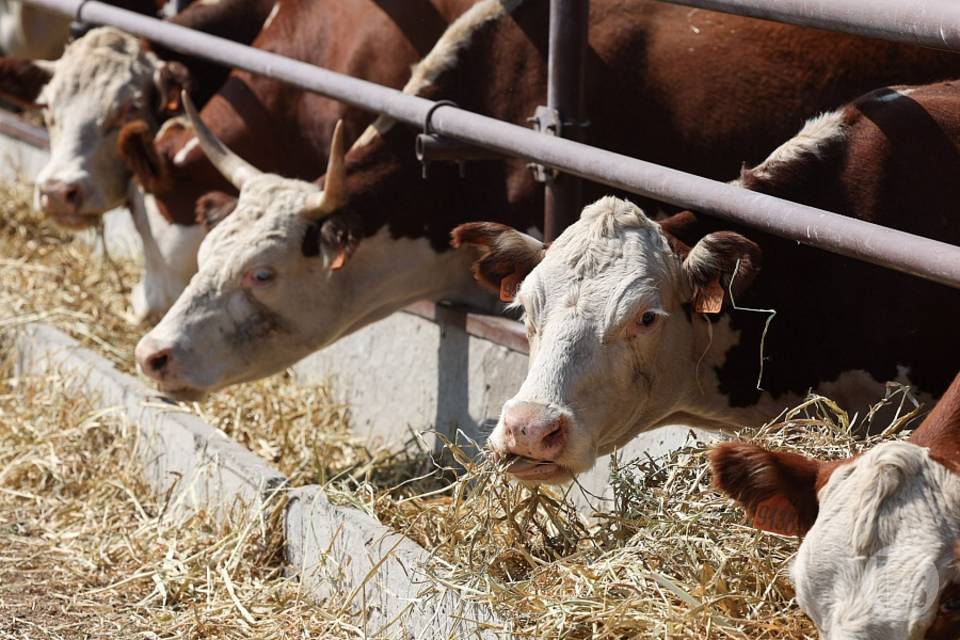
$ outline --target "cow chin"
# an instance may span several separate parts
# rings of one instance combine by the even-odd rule
[[[179,402],[202,402],[208,397],[209,393],[207,390],[196,389],[188,387],[166,389],[158,385],[158,391],[160,391],[161,395],[171,400]]]
[[[101,216],[98,214],[85,214],[57,213],[43,212],[59,227],[73,231],[80,231],[96,227],[101,222]]]
[[[564,483],[573,479],[575,474],[561,464],[527,460],[520,460],[512,464],[507,470],[510,476],[527,486],[533,487],[543,484],[551,485]]]

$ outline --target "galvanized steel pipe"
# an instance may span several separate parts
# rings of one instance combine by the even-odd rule
[[[664,0],[671,3],[775,21],[948,50],[960,51],[960,3],[955,0]]]
[[[583,88],[589,12],[589,0],[550,0],[550,24],[549,35],[547,107],[557,113],[559,130],[553,134],[579,142],[583,141],[581,126],[585,118]],[[548,178],[545,187],[545,206],[544,235],[546,240],[552,241],[568,226],[577,220],[582,206],[582,181],[571,175],[560,173]]]
[[[960,247],[929,239],[754,192],[571,141],[550,136],[446,105],[435,108],[431,121],[434,132],[507,155],[528,159],[596,182],[730,220],[809,245],[955,287],[960,289]],[[83,4],[80,16],[85,21],[112,25],[171,47],[230,66],[261,74],[376,112],[384,113],[410,125],[421,126],[433,102],[381,86],[143,16],[94,1],[74,0],[23,0],[27,2],[73,16]]]

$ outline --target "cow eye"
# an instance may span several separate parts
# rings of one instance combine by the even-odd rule
[[[634,321],[627,327],[626,334],[626,338],[631,338],[651,332],[657,323],[661,314],[654,310],[648,310],[635,317]]]
[[[960,598],[951,598],[946,600],[942,603],[940,607],[941,611],[953,613],[954,612],[960,611]]]
[[[267,267],[258,267],[247,272],[244,277],[244,284],[248,286],[254,286],[254,287],[267,285],[276,279],[276,272],[274,269]]]

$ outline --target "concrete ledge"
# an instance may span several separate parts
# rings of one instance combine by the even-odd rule
[[[450,591],[439,592],[423,571],[432,560],[428,552],[408,538],[383,526],[368,516],[354,509],[331,504],[319,486],[291,490],[286,523],[287,563],[300,573],[303,584],[319,595],[351,594],[353,604],[363,612],[365,636],[379,638],[421,638],[425,639],[470,638],[484,639],[507,638],[511,636],[487,608],[466,602]]]
[[[174,486],[186,492],[185,507],[212,506],[231,508],[238,504],[257,505],[287,482],[277,470],[200,419],[159,398],[136,378],[118,371],[104,358],[81,346],[69,336],[47,325],[33,323],[18,330],[15,337],[16,369],[18,375],[61,373],[66,384],[94,397],[99,405],[105,408],[118,407],[141,431],[140,453],[146,466],[147,480],[156,491],[165,492]]]
[[[438,640],[449,638],[507,638],[495,630],[502,628],[485,608],[466,603],[452,592],[438,593],[424,574],[432,555],[414,542],[358,510],[331,504],[318,485],[291,489],[280,472],[202,420],[163,400],[132,376],[117,371],[109,362],[58,330],[38,322],[13,331],[16,375],[62,375],[64,390],[88,394],[102,409],[116,408],[137,426],[142,436],[139,448],[151,488],[164,493],[173,487],[183,508],[204,508],[223,514],[238,508],[257,508],[281,490],[288,498],[283,525],[289,569],[318,600],[337,592],[339,602],[346,593],[350,607],[363,613],[369,637]]]

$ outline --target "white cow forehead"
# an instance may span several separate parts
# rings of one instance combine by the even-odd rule
[[[799,601],[828,637],[869,637],[881,640],[893,629],[899,639],[906,630],[882,625],[884,621],[905,623],[913,618],[917,630],[932,613],[940,590],[954,578],[954,549],[959,533],[960,500],[960,476],[930,458],[928,450],[908,443],[889,443],[879,446],[834,472],[819,496],[820,508],[817,520],[805,538],[792,570]]]
[[[250,179],[244,186],[234,211],[215,227],[202,243],[198,257],[201,269],[227,261],[238,268],[260,253],[287,252],[298,251],[309,220],[303,215],[309,196],[319,191],[317,185],[303,181],[283,178],[273,174],[261,174]]]
[[[143,90],[146,83],[150,83],[158,63],[154,55],[143,50],[135,37],[110,27],[102,27],[91,31],[68,46],[63,55],[56,63],[53,77],[42,92],[41,101],[56,109],[70,109],[73,105],[71,101],[82,95],[98,98],[124,97]]]
[[[601,199],[584,209],[579,220],[563,232],[547,251],[543,260],[521,286],[520,297],[525,300],[563,295],[574,288],[587,293],[593,302],[604,302],[617,293],[628,281],[654,288],[659,288],[671,282],[679,264],[672,252],[660,226],[648,218],[639,207],[629,201],[609,196]]]

